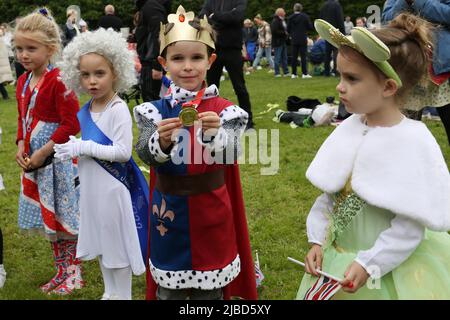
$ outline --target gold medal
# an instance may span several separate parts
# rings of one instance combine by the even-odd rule
[[[194,120],[195,122],[198,118],[198,112],[195,107],[186,106],[185,108],[184,106],[179,115],[179,117],[183,125],[187,127],[195,125],[194,124]]]

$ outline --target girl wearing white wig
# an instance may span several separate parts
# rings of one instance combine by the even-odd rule
[[[122,37],[111,29],[100,29],[94,32],[86,32],[76,37],[63,51],[63,59],[61,65],[62,77],[68,88],[78,93],[87,92],[92,98],[78,113],[82,136],[80,140],[72,136],[68,143],[55,145],[56,157],[62,159],[79,157],[80,179],[80,226],[77,256],[83,260],[91,260],[98,256],[103,276],[105,289],[102,299],[131,299],[131,274],[139,275],[146,271],[141,252],[146,253],[146,230],[137,226],[146,226],[145,220],[137,224],[133,214],[139,219],[145,219],[148,207],[148,188],[145,179],[131,158],[132,150],[132,123],[127,104],[116,94],[130,88],[135,82],[133,57]]]

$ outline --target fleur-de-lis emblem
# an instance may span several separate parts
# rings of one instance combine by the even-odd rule
[[[164,236],[168,230],[164,225],[164,219],[168,218],[171,222],[175,219],[175,214],[174,212],[170,210],[166,211],[166,203],[164,198],[163,198],[161,203],[161,207],[159,210],[156,204],[153,205],[153,210],[152,208],[153,213],[158,219],[159,224],[156,228],[160,233],[161,236]]]

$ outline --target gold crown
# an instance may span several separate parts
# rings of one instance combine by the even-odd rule
[[[187,13],[181,4],[177,10],[176,14],[170,14],[168,17],[168,24],[165,25],[161,22],[160,35],[160,55],[166,47],[171,44],[178,41],[196,41],[201,42],[215,50],[215,46],[213,38],[211,34],[208,30],[212,29],[207,20],[206,15],[200,20],[201,32],[190,25],[190,22],[194,20],[195,14],[191,11]]]

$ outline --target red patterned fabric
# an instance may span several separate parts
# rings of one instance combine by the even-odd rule
[[[192,160],[187,166],[188,175],[200,174],[224,168],[225,172],[225,186],[208,193],[193,196],[189,196],[189,211],[199,213],[190,215],[190,234],[192,261],[192,268],[198,270],[211,270],[221,268],[225,263],[233,260],[237,253],[240,258],[241,270],[238,276],[224,288],[224,298],[229,299],[234,296],[252,300],[257,300],[256,282],[248,232],[238,166],[237,164],[230,165],[201,163],[196,165]],[[218,114],[233,103],[221,98],[213,98],[203,101],[197,108],[199,112],[214,111]],[[147,299],[156,299],[157,286],[147,267]],[[214,225],[214,215],[222,215],[220,222],[221,232],[212,228],[205,228],[205,225]],[[156,179],[155,173],[152,167],[150,179],[150,203],[152,203],[152,197]],[[191,146],[197,143],[195,135],[191,127]],[[223,215],[231,212],[231,218],[224,222]],[[217,239],[212,243],[208,243],[208,239]],[[213,213],[215,214],[207,217],[205,213]],[[216,240],[223,236],[223,241]],[[150,243],[149,248],[148,257],[150,257]],[[216,253],[220,252],[220,256]]]
[[[77,96],[72,92],[68,92],[64,84],[59,77],[60,69],[54,68],[47,74],[44,82],[43,82],[36,99],[36,104],[34,110],[34,120],[40,120],[46,122],[50,122],[59,123],[60,125],[51,138],[55,143],[64,143],[68,141],[70,135],[76,135],[80,130],[77,114],[79,107]],[[23,87],[30,72],[25,72],[18,80],[16,91],[17,102],[21,100],[21,95]],[[23,132],[21,114],[19,109],[18,116],[18,125],[17,138],[16,142],[24,139]],[[28,106],[31,96],[31,91],[29,87],[25,94],[25,101]]]

